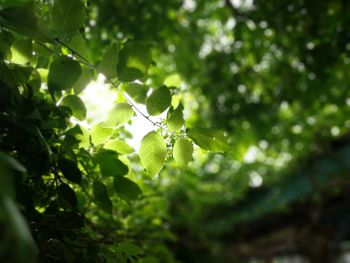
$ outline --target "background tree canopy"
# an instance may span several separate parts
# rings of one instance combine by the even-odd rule
[[[349,141],[350,113],[350,2],[346,0],[321,1],[249,0],[140,0],[136,1],[108,0],[0,0],[0,241],[0,262],[254,262],[290,259],[294,256],[313,262],[333,262],[350,249]],[[86,88],[95,82],[95,99],[101,98],[105,86],[114,104],[101,118],[94,118],[92,113],[107,105],[104,100],[95,109],[86,99]],[[134,127],[139,118],[151,124],[154,129],[141,131]],[[143,131],[136,145],[130,142]]]

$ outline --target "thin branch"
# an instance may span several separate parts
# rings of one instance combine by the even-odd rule
[[[153,125],[158,127],[168,133],[174,136],[181,136],[176,133],[169,130],[162,125],[150,119],[150,117],[143,113],[132,101],[127,95],[126,93],[121,90],[120,89],[118,85],[110,79],[106,79],[109,83],[119,91],[120,91],[130,106],[134,108],[136,112],[153,124]],[[80,58],[78,61],[79,62],[87,66],[88,66],[98,72],[98,68],[94,65],[90,64],[87,59],[76,51],[71,48],[57,38],[53,39],[59,44],[63,46],[69,50],[72,54]],[[61,55],[62,54],[48,47],[44,44],[39,41],[36,41],[37,43],[46,49],[57,55]]]

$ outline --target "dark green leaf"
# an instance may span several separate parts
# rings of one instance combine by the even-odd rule
[[[38,26],[38,20],[33,11],[28,8],[24,7],[12,7],[0,10],[0,23],[6,26],[35,40],[38,40],[44,42],[53,42],[53,39],[47,35],[44,29]]]
[[[61,56],[53,61],[50,65],[48,77],[48,87],[51,93],[54,93],[55,91],[66,90],[72,88],[75,83],[79,78],[81,73],[81,68],[79,63],[70,58],[65,56]]]
[[[68,95],[63,98],[60,104],[61,106],[65,106],[70,108],[72,111],[74,117],[81,121],[85,119],[86,115],[86,110],[85,106],[83,102],[78,96],[74,95]]]
[[[135,256],[140,255],[143,251],[144,250],[140,247],[130,242],[126,241],[119,244],[118,249],[119,250],[124,253],[130,256]]]
[[[73,189],[68,185],[63,183],[58,188],[59,199],[63,207],[67,209],[73,209],[76,207],[77,203],[77,201],[75,193]]]
[[[152,176],[156,175],[163,167],[164,165],[166,154],[166,143],[163,137],[156,132],[153,131],[144,136],[141,142],[140,151],[140,157],[142,165],[147,169],[148,173]]]
[[[101,182],[95,181],[93,184],[93,189],[94,195],[96,202],[104,211],[108,213],[112,213],[112,202],[109,197],[107,191],[106,186]]]
[[[116,69],[118,61],[119,48],[116,44],[112,44],[109,48],[106,49],[101,62],[99,66],[99,71],[103,74],[104,74],[107,79],[109,79],[117,77],[117,71]]]
[[[14,38],[11,33],[10,33],[6,31],[2,31],[1,33],[0,31],[0,56],[3,60],[4,59],[10,60],[11,56],[11,54],[10,50],[11,46],[14,41]]]
[[[80,0],[56,0],[52,9],[52,21],[53,25],[58,33],[62,35],[66,35],[78,30],[79,28],[83,26],[85,19],[85,10],[84,3]]]
[[[77,59],[83,59],[84,61],[89,60],[89,50],[87,46],[86,42],[82,35],[80,33],[75,35],[74,35],[67,44],[68,47],[76,53],[80,54],[79,55],[75,55]]]
[[[117,66],[118,78],[122,81],[132,81],[138,79],[140,80],[147,76],[148,69],[152,61],[151,47],[151,43],[134,41],[126,43],[124,47],[121,51],[119,56],[119,60]]]
[[[146,98],[147,96],[148,86],[144,85],[145,84],[131,83],[123,83],[120,88],[127,92],[130,97],[135,101],[139,103],[145,103]]]
[[[227,143],[227,139],[223,133],[223,132],[216,130],[201,128],[194,128],[189,130],[188,135],[197,145],[203,149],[214,152],[225,152],[229,150],[230,148],[229,144]]]
[[[153,91],[151,95],[146,99],[146,104],[147,112],[151,115],[155,116],[160,114],[164,111],[170,106],[171,102],[171,94],[168,88],[164,86],[161,87]]]
[[[106,177],[111,176],[122,176],[128,173],[128,166],[126,166],[123,162],[118,159],[118,154],[113,151],[109,151],[105,150],[107,151],[102,151],[96,154],[95,157],[96,160],[99,165],[102,176]]]
[[[114,188],[119,197],[127,201],[131,200],[136,200],[142,193],[142,192],[137,184],[127,178],[119,176],[120,177],[115,177],[113,182]]]
[[[63,174],[65,178],[74,183],[80,184],[82,176],[82,174],[77,165],[75,162],[68,159],[61,159],[59,160],[58,161],[58,168],[60,169]]]
[[[8,154],[1,151],[0,152],[0,161],[2,165],[9,166],[7,167],[16,171],[24,173],[27,172],[26,168],[19,162],[14,158]]]

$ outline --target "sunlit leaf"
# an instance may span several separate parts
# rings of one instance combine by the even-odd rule
[[[119,125],[123,124],[129,121],[132,116],[133,116],[134,112],[131,106],[127,103],[118,103],[109,113],[107,121],[102,125],[105,127],[115,127]]]
[[[85,18],[85,10],[84,3],[80,0],[56,0],[52,9],[52,23],[58,33],[62,35],[71,33],[78,30],[84,24]]]
[[[144,136],[141,142],[140,151],[140,157],[142,165],[147,169],[148,173],[152,176],[156,175],[159,171],[163,168],[166,156],[166,143],[163,137],[156,132],[153,131]]]
[[[183,117],[183,108],[182,104],[179,104],[179,105],[170,115],[167,120],[167,127],[172,131],[176,131],[180,130],[183,126],[185,122],[184,118]]]
[[[168,88],[164,86],[154,90],[146,100],[146,104],[147,112],[151,115],[155,116],[160,114],[164,111],[170,106],[171,102],[171,94]]]
[[[138,185],[129,179],[121,176],[119,176],[114,178],[113,185],[116,192],[119,197],[127,201],[137,200],[142,193],[142,192]]]
[[[113,133],[113,129],[111,128],[106,128],[100,126],[100,125],[96,125],[92,128],[91,135],[92,142],[94,145],[98,145],[101,144],[105,142],[111,137]]]
[[[129,154],[135,151],[134,150],[134,149],[124,141],[120,140],[109,140],[103,147],[103,148],[115,151],[121,154]]]
[[[63,98],[60,104],[61,106],[65,106],[70,108],[72,111],[74,117],[81,121],[85,119],[86,115],[86,110],[85,106],[83,102],[78,96],[74,95],[68,95]]]
[[[189,140],[181,138],[176,141],[174,146],[173,149],[173,156],[177,164],[181,167],[185,167],[192,159],[193,147],[192,143]]]
[[[11,60],[13,63],[21,64],[25,64],[29,62],[32,57],[32,41],[28,39],[21,39],[14,42],[11,47],[11,51],[12,55]]]
[[[180,76],[179,75],[179,74],[174,73],[176,74],[169,75],[164,81],[164,85],[168,86],[179,87],[181,83],[181,81],[182,81]]]
[[[227,143],[227,139],[223,133],[224,132],[216,130],[201,128],[193,128],[189,130],[188,135],[197,145],[203,149],[214,152],[225,152],[229,150],[230,148],[229,144]]]

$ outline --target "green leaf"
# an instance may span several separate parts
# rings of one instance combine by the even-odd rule
[[[11,54],[10,50],[11,46],[14,41],[14,38],[11,33],[6,31],[2,31],[1,33],[0,31],[0,55],[1,59],[5,59],[10,60],[11,56]]]
[[[48,87],[51,93],[54,93],[55,91],[66,90],[72,88],[75,83],[79,78],[81,73],[81,68],[79,63],[70,58],[66,56],[61,56],[53,61],[50,65],[48,77]]]
[[[134,152],[134,149],[129,145],[125,142],[120,140],[110,140],[102,147],[105,149],[107,149],[115,151],[121,154],[129,154]]]
[[[24,7],[12,7],[0,10],[0,24],[4,25],[9,28],[20,33],[25,35],[35,40],[43,42],[53,42],[52,38],[48,36],[43,28],[38,26],[38,20],[33,11],[28,8]]]
[[[27,262],[32,263],[37,262],[38,249],[32,235],[26,219],[23,216],[21,212],[18,208],[18,204],[11,198],[7,196],[3,196],[0,200],[1,221],[2,227],[6,229],[2,233],[10,233],[11,240],[16,241],[10,244],[16,252],[16,254],[13,254],[15,258],[15,262]],[[4,260],[7,262],[9,260]]]
[[[181,167],[185,167],[192,159],[193,150],[193,146],[191,142],[190,141],[186,139],[181,138],[176,141],[176,142],[173,149],[173,156],[177,164]]]
[[[60,169],[63,174],[65,178],[74,183],[80,184],[82,178],[82,174],[77,165],[75,162],[68,159],[61,159],[59,160],[58,161],[58,168]]]
[[[151,115],[155,116],[160,114],[164,111],[170,106],[171,102],[171,94],[168,88],[164,86],[161,87],[153,91],[151,95],[146,99],[146,104],[147,112]]]
[[[11,51],[12,55],[11,60],[12,63],[21,64],[25,64],[29,62],[32,57],[32,41],[28,39],[19,39],[13,43],[11,47]]]
[[[119,56],[119,60],[117,66],[118,78],[122,81],[132,81],[138,79],[140,80],[147,76],[148,69],[152,61],[151,44],[146,42],[133,41],[126,43],[124,47],[121,51]]]
[[[113,133],[113,129],[111,128],[106,128],[102,127],[99,125],[95,125],[92,129],[91,134],[92,142],[94,145],[98,145],[102,144],[108,140],[112,135]]]
[[[159,263],[159,260],[156,258],[152,256],[146,256],[148,257],[141,258],[139,263]]]
[[[180,75],[176,73],[169,75],[164,81],[164,85],[168,86],[168,87],[172,86],[175,87],[179,87],[182,81]]]
[[[203,149],[214,152],[225,152],[229,150],[231,146],[227,143],[227,139],[225,136],[222,131],[215,130],[202,128],[194,128],[189,130],[188,135],[197,145]]]
[[[166,156],[166,143],[162,136],[156,132],[152,131],[143,137],[140,148],[140,157],[142,165],[147,169],[148,173],[152,176],[156,175],[159,171],[163,168]]]
[[[106,78],[109,79],[117,77],[117,71],[116,69],[118,61],[119,48],[117,44],[113,43],[110,47],[105,50],[102,60],[99,66],[99,72],[100,72],[105,75]]]
[[[58,189],[59,199],[64,209],[65,208],[72,209],[76,207],[77,203],[77,199],[74,191],[70,186],[64,183],[58,187]]]
[[[131,106],[127,103],[118,103],[109,113],[107,121],[102,125],[105,127],[115,127],[119,125],[123,124],[129,121],[132,116],[133,116],[134,112]]]
[[[132,200],[136,200],[142,193],[142,192],[137,184],[127,178],[119,176],[120,177],[115,177],[113,182],[114,188],[119,197],[127,201]]]
[[[74,94],[78,95],[79,94],[84,90],[87,85],[91,82],[92,78],[92,74],[90,69],[83,66],[82,68],[81,66],[81,74],[79,78],[73,86]]]
[[[67,44],[67,46],[75,52],[78,53],[80,56],[79,56],[74,55],[78,58],[76,59],[81,59],[81,55],[85,60],[88,60],[89,58],[89,50],[88,48],[85,40],[81,34],[77,34],[73,36]]]
[[[120,88],[127,92],[130,97],[136,102],[144,104],[147,96],[147,93],[149,89],[149,87],[143,84],[133,83],[123,83]]]
[[[10,155],[1,151],[0,152],[0,163],[1,165],[5,165],[9,167],[9,168],[19,172],[26,173],[27,171],[25,167],[23,165]]]
[[[106,151],[102,151],[98,153],[95,155],[95,159],[99,165],[101,174],[105,177],[112,176],[122,176],[127,174],[129,169],[128,170],[128,166],[118,159],[118,155],[116,152],[107,150]]]
[[[180,130],[183,126],[185,122],[183,116],[183,108],[182,104],[179,104],[179,105],[170,115],[167,120],[167,127],[172,131],[176,131]]]
[[[81,121],[85,119],[86,117],[86,110],[85,106],[83,102],[78,96],[74,95],[68,95],[63,98],[60,104],[61,106],[65,106],[70,108],[72,111],[74,117]]]
[[[142,254],[143,250],[142,248],[128,241],[127,241],[120,243],[118,247],[118,250],[130,256],[136,256]]]
[[[112,202],[108,195],[106,187],[102,182],[95,181],[93,184],[93,189],[94,197],[96,202],[104,211],[108,213],[112,213]]]
[[[77,30],[84,25],[85,17],[85,8],[84,3],[80,0],[56,0],[52,9],[52,23],[57,32],[63,35],[66,35],[72,33]]]

